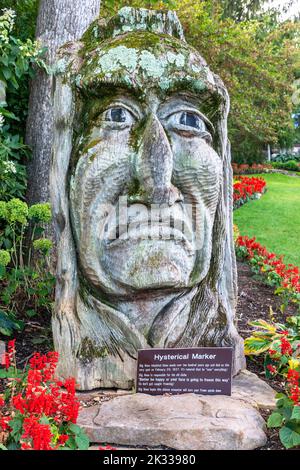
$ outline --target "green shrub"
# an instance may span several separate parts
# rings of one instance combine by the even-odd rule
[[[25,165],[20,163],[27,160],[29,156],[29,149],[23,143],[21,138],[17,135],[12,136],[9,132],[8,125],[2,131],[2,133],[0,128],[0,200],[8,200],[14,197],[23,198],[26,188],[26,169]]]
[[[27,112],[29,79],[33,76],[33,65],[45,67],[42,57],[43,52],[36,43],[29,39],[16,38],[15,34],[20,34],[20,28],[14,33],[15,19],[15,12],[4,8],[0,14],[0,334],[9,336],[16,330],[22,329],[24,325],[24,317],[29,317],[51,310],[54,284],[54,278],[49,271],[49,256],[52,246],[51,241],[43,237],[45,226],[51,219],[51,209],[49,204],[37,204],[29,208],[23,200],[26,188],[26,164],[30,155],[29,149],[24,144],[25,123]],[[38,3],[34,0],[11,1],[7,0],[7,6],[15,6],[24,13],[27,7],[36,8]],[[31,261],[33,249],[40,253],[36,258],[34,266]],[[29,223],[32,230],[30,237],[28,228]]]
[[[47,256],[50,252],[53,246],[53,245],[52,241],[48,239],[42,238],[43,239],[38,239],[33,242],[33,245],[34,249],[38,251]]]
[[[268,419],[267,424],[268,428],[280,428],[279,433],[279,437],[282,443],[287,449],[300,446],[300,353],[299,349],[300,339],[300,316],[288,317],[284,324],[274,322],[274,315],[272,309],[270,310],[271,321],[259,320],[249,322],[255,329],[250,337],[246,338],[245,343],[245,354],[250,356],[259,355],[264,355],[264,364],[266,377],[270,379],[274,377],[280,378],[285,389],[285,393],[280,393],[276,395],[277,400],[275,409]]]
[[[14,29],[16,15],[14,11],[7,9],[0,10],[0,200],[8,200],[14,197],[23,198],[26,187],[26,164],[30,155],[29,149],[24,143],[28,102],[29,92],[29,81],[34,73],[34,65],[46,68],[45,64],[42,58],[44,52],[37,43],[30,39],[22,40],[15,37]],[[28,0],[27,3],[33,3]]]
[[[280,169],[290,171],[300,171],[300,163],[294,160],[289,160],[291,161],[283,162],[273,162],[272,164],[273,168],[278,169]]]
[[[24,317],[31,317],[43,312],[50,312],[52,307],[54,284],[54,278],[49,271],[52,242],[43,236],[46,224],[51,221],[51,212],[50,203],[38,204],[28,207],[26,203],[16,198],[6,201],[0,201],[0,334],[11,335],[14,329],[18,330],[24,326]],[[31,259],[33,249],[42,256],[36,256],[34,266]],[[28,232],[30,222],[31,237]],[[34,239],[38,235],[40,239]]]
[[[39,0],[0,0],[0,10],[5,9],[11,9],[16,12],[15,25],[15,36],[22,40],[30,39],[34,40],[35,34],[38,11],[39,4]]]
[[[300,405],[295,405],[294,401],[287,395],[283,393],[280,393],[276,395],[277,400],[276,404],[276,408],[273,413],[269,417],[267,423],[268,428],[280,428],[279,432],[279,436],[282,443],[286,449],[300,446]]]
[[[6,250],[0,250],[0,267],[5,267],[9,264],[11,260],[10,253]]]
[[[30,207],[28,213],[29,219],[31,219],[36,222],[50,223],[51,219],[51,207],[49,203],[39,203],[41,204],[36,204]]]
[[[272,161],[275,162],[280,162],[284,163],[293,160],[299,162],[300,162],[300,154],[282,153],[284,154],[278,154],[274,157],[272,157]]]

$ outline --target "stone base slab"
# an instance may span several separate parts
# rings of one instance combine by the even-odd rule
[[[275,406],[274,392],[269,386],[255,375],[247,371],[242,371],[233,381],[232,396],[206,396],[193,394],[152,396],[144,394],[128,394],[124,395],[116,394],[99,405],[85,408],[80,413],[78,424],[84,428],[89,436],[91,442],[111,444],[117,446],[144,446],[150,448],[162,446],[180,450],[249,450],[263,446],[266,442],[265,423],[257,408],[271,409]]]
[[[271,410],[275,409],[276,405],[276,401],[275,396],[276,392],[264,381],[255,374],[247,370],[242,370],[238,375],[233,378],[232,387],[232,398],[239,399],[247,402],[260,409],[267,409]]]

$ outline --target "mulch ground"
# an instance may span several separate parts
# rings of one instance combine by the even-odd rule
[[[252,329],[248,324],[249,321],[261,318],[261,319],[270,320],[270,308],[271,306],[277,321],[283,321],[286,317],[297,313],[295,308],[290,305],[283,315],[280,310],[281,301],[279,297],[274,295],[274,289],[263,284],[254,278],[249,267],[246,263],[242,263],[238,262],[238,277],[239,293],[237,311],[238,330],[244,339],[251,334]],[[24,367],[34,352],[35,351],[45,353],[53,348],[50,330],[50,316],[46,314],[41,317],[38,317],[28,321],[23,332],[15,335],[17,348],[17,361],[20,368]],[[260,358],[256,358],[255,361],[247,359],[247,366],[250,371],[255,373],[277,391],[283,391],[283,383],[275,379],[269,380],[265,378],[263,370],[263,363]],[[258,450],[285,450],[279,440],[277,430],[272,429],[267,431],[268,441],[266,445]],[[86,394],[86,398],[82,397],[83,406],[90,406],[94,405],[98,402],[110,399],[108,391],[102,398],[96,396],[93,392],[90,394]],[[267,419],[269,413],[262,411],[263,418]],[[0,394],[2,384],[2,392],[4,385],[3,380],[0,384]],[[0,340],[8,340],[0,335]]]

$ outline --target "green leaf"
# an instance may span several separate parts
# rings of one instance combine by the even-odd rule
[[[281,414],[277,412],[273,412],[269,417],[267,422],[267,426],[270,428],[279,427],[282,425],[283,421],[284,420],[282,415]]]
[[[300,406],[294,406],[293,411],[291,417],[292,420],[296,420],[300,422]]]
[[[37,312],[35,310],[31,309],[27,310],[26,311],[26,315],[30,318],[35,317],[33,316],[37,316]]]
[[[272,334],[276,333],[276,327],[274,324],[266,322],[266,321],[262,319],[258,319],[260,320],[257,320],[249,322],[249,325],[252,326],[258,327],[264,330],[271,332]]]
[[[292,428],[289,426],[284,426],[279,432],[280,439],[285,448],[289,449],[290,448],[300,445],[300,434]]]
[[[66,445],[62,448],[65,450],[68,448],[71,450],[76,450],[77,446],[76,441],[75,443],[75,438],[71,436],[70,436],[67,442],[66,441]]]
[[[278,392],[279,393],[276,393],[275,397],[278,401],[280,398],[286,398],[286,395],[284,393],[280,392]]]
[[[20,444],[19,444],[16,442],[10,442],[7,446],[7,450],[19,450],[20,448]]]
[[[280,359],[280,363],[284,365],[288,363],[287,362],[289,361],[289,358],[287,357],[288,356],[282,355]]]
[[[291,418],[291,417],[293,409],[293,404],[290,399],[289,402],[286,406],[285,406],[280,409],[280,411],[284,417],[287,423]]]
[[[69,430],[76,435],[78,435],[82,433],[82,429],[77,425],[72,423],[69,426]]]
[[[32,344],[36,345],[46,343],[44,342],[48,339],[44,337],[39,337],[37,338],[32,338],[31,341]]]
[[[40,422],[39,420],[40,424],[49,425],[50,423],[50,421],[48,417],[44,416],[40,419]]]
[[[12,315],[1,310],[0,311],[0,331],[3,335],[10,336],[11,336],[14,330],[21,330],[24,325],[23,322],[14,319]]]
[[[268,350],[271,343],[272,343],[272,339],[252,336],[245,340],[244,347],[245,356],[246,355],[258,355]]]
[[[10,79],[12,75],[10,69],[8,68],[4,68],[2,72],[6,80],[9,80]]]
[[[280,393],[276,395],[277,400],[276,404],[277,408],[281,408],[279,409],[286,407],[288,408],[293,406],[293,402],[284,394],[282,393]]]
[[[0,369],[0,379],[4,379],[8,377],[8,374],[6,370],[4,369]]]
[[[82,431],[81,434],[75,436],[75,441],[77,445],[79,450],[88,450],[89,446],[89,439],[86,434],[85,435]]]
[[[7,67],[9,64],[8,58],[6,54],[3,54],[0,59],[0,60],[3,64],[4,65]]]
[[[23,417],[19,416],[15,416],[9,423],[9,425],[12,429],[11,435],[17,443],[19,441],[22,433],[23,421]]]

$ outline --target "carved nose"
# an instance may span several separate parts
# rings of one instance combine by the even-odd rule
[[[171,147],[163,127],[157,117],[152,113],[148,119],[144,132],[142,142],[138,152],[138,157],[137,161],[136,174],[142,188],[148,196],[148,202],[152,204],[167,204],[171,206],[177,201],[184,200],[178,189],[174,187],[171,181],[173,169],[173,155]]]

